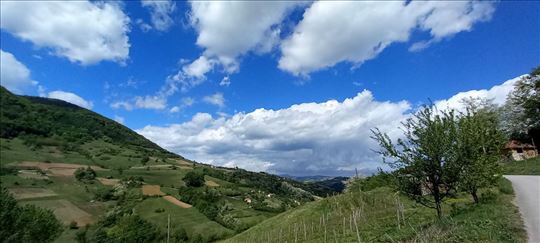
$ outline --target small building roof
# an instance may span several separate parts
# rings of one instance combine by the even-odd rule
[[[518,148],[525,149],[534,149],[537,148],[533,145],[525,143],[521,143],[520,141],[514,140],[510,140],[505,146],[506,149],[520,149]]]

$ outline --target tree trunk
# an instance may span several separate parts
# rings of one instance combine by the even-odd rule
[[[442,210],[441,203],[442,202],[438,201],[436,203],[436,208],[438,219],[441,219],[443,215],[442,214]]]
[[[433,196],[435,203],[437,214],[438,218],[441,219],[442,217],[441,196],[440,198],[440,195],[439,184],[435,182],[434,182],[432,186],[433,186]]]
[[[477,203],[478,205],[479,201],[477,194],[477,190],[473,190],[472,189],[471,194],[476,205]]]

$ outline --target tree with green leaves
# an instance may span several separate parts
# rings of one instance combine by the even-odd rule
[[[205,175],[200,172],[196,171],[190,171],[184,176],[183,180],[186,184],[187,186],[194,187],[199,187],[205,184],[204,176]]]
[[[471,194],[475,203],[479,202],[477,193],[479,188],[495,185],[500,175],[500,169],[498,163],[502,156],[505,137],[498,128],[498,119],[496,109],[489,101],[478,99],[470,99],[464,100],[466,111],[459,117],[458,126],[458,140],[459,161],[462,165],[462,170],[460,174],[459,188]]]
[[[32,205],[26,205],[21,207],[17,205],[15,200],[11,195],[6,188],[2,187],[0,189],[0,239],[4,242],[51,242],[59,236],[63,230],[62,224],[58,221],[50,210],[43,209]]]
[[[381,148],[379,152],[383,157],[385,162],[395,169],[396,177],[399,190],[425,206],[435,209],[439,218],[443,216],[441,204],[445,198],[455,191],[458,182],[460,169],[456,147],[457,126],[454,111],[438,111],[433,105],[424,107],[415,113],[412,118],[403,123],[404,129],[404,138],[397,139],[397,144],[394,144],[389,136],[378,129],[372,130],[373,134],[372,138],[378,142]]]
[[[97,175],[95,171],[89,166],[85,168],[78,168],[75,172],[74,174],[76,179],[80,181],[87,182],[91,181],[95,179]]]
[[[145,165],[149,162],[150,158],[148,156],[144,156],[141,160],[141,164],[144,166]]]
[[[160,231],[157,226],[145,220],[137,215],[123,216],[107,233],[107,238],[109,242],[153,242],[162,236]]]

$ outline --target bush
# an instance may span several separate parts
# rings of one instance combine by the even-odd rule
[[[51,242],[59,236],[62,231],[62,224],[58,221],[50,210],[43,209],[32,205],[26,205],[22,207],[18,206],[15,200],[7,190],[6,188],[2,187],[0,189],[0,239],[4,242]]]
[[[156,213],[161,213],[165,211],[165,209],[163,208],[158,208],[153,211]]]
[[[161,234],[157,226],[147,221],[136,215],[132,215],[130,216],[125,216],[119,220],[117,224],[109,230],[107,236],[110,242],[150,242],[157,241]]]
[[[95,179],[97,174],[96,173],[92,168],[88,167],[86,168],[78,168],[75,172],[75,178],[80,181],[88,182],[93,180]]]
[[[188,240],[188,236],[184,228],[178,228],[173,232],[172,237],[175,243],[176,242],[186,242]]]
[[[69,228],[72,229],[78,229],[79,227],[78,228],[77,222],[73,221],[71,221],[69,225]]]
[[[202,173],[194,171],[190,171],[184,176],[183,180],[186,184],[187,186],[194,187],[199,187],[203,185],[205,183],[204,176]]]

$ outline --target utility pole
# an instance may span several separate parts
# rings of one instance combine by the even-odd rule
[[[356,178],[357,180],[358,178],[358,171],[356,167],[355,166]]]
[[[168,218],[167,229],[167,243],[171,242],[170,241],[170,214],[168,214]]]

